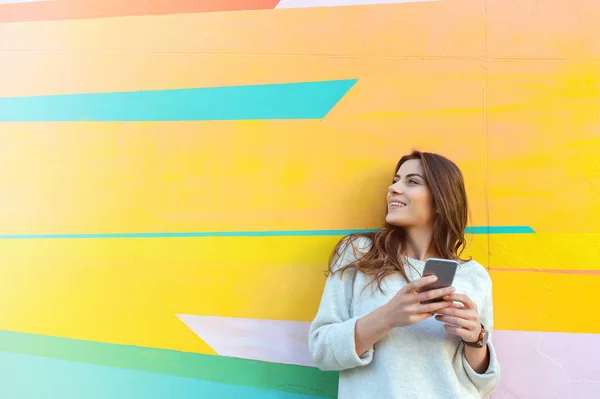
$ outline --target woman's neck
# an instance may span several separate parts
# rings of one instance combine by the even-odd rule
[[[416,228],[406,229],[406,244],[405,255],[411,258],[423,261],[425,261],[429,258],[436,257],[440,257],[440,255],[435,248],[433,244],[433,228],[425,227],[423,228]]]

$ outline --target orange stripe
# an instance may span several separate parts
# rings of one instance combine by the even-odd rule
[[[538,269],[516,268],[488,268],[489,271],[506,272],[518,272],[541,273],[559,274],[580,275],[587,275],[600,276],[600,270],[570,270],[562,269],[564,270],[544,269]]]
[[[30,3],[0,4],[0,22],[14,22],[95,18],[184,13],[195,13],[224,11],[273,9],[279,0],[146,0],[54,0]]]

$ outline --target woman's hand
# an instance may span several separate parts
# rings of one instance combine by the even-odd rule
[[[451,305],[450,301],[443,301],[426,304],[420,302],[443,297],[454,292],[454,288],[450,287],[422,292],[417,292],[422,288],[436,281],[437,276],[427,276],[414,281],[406,285],[400,290],[385,304],[359,319],[356,324],[355,333],[355,349],[358,356],[363,356],[365,352],[377,342],[386,336],[392,328],[411,325],[428,318],[440,310]]]
[[[432,316],[436,313],[441,313],[441,310],[453,304],[449,301],[442,301],[425,304],[421,304],[421,302],[442,297],[453,293],[455,289],[452,287],[442,288],[418,293],[418,290],[436,281],[437,276],[426,276],[413,281],[406,285],[400,290],[396,294],[389,302],[382,306],[384,311],[383,315],[389,328],[408,326],[426,319]]]
[[[477,306],[470,298],[463,294],[453,294],[444,297],[444,300],[450,302],[450,306],[438,311],[436,316],[436,320],[446,323],[444,327],[448,333],[456,335],[460,337],[466,342],[476,342],[479,338],[481,330],[481,324],[478,311]]]

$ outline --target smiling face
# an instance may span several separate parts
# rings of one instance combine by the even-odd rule
[[[391,225],[406,228],[432,226],[434,213],[433,206],[433,198],[425,177],[421,160],[419,159],[410,159],[402,164],[394,177],[393,184],[389,187],[387,197],[388,212],[386,216],[386,222]]]

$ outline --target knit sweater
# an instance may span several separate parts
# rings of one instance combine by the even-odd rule
[[[439,399],[468,399],[485,397],[495,389],[500,379],[500,370],[492,340],[493,317],[492,284],[486,269],[472,259],[458,266],[453,284],[457,293],[465,294],[477,304],[481,321],[491,333],[487,345],[490,355],[489,367],[483,374],[477,373],[468,363],[463,350],[464,344],[460,337],[448,333],[443,327],[443,323],[431,317],[410,326],[394,328],[360,358],[355,351],[355,327],[357,320],[388,302],[406,283],[400,275],[387,276],[382,283],[383,294],[377,288],[376,284],[367,286],[372,278],[353,268],[346,269],[341,277],[339,273],[332,274],[327,278],[319,307],[309,331],[309,349],[316,366],[322,370],[340,370],[338,398],[343,399]],[[411,281],[421,276],[425,263],[416,259],[408,258],[409,263],[415,268],[404,265]],[[341,255],[333,265],[334,271],[356,259],[350,246],[346,245]],[[372,242],[364,237],[355,240],[355,246],[361,251],[367,252]]]

